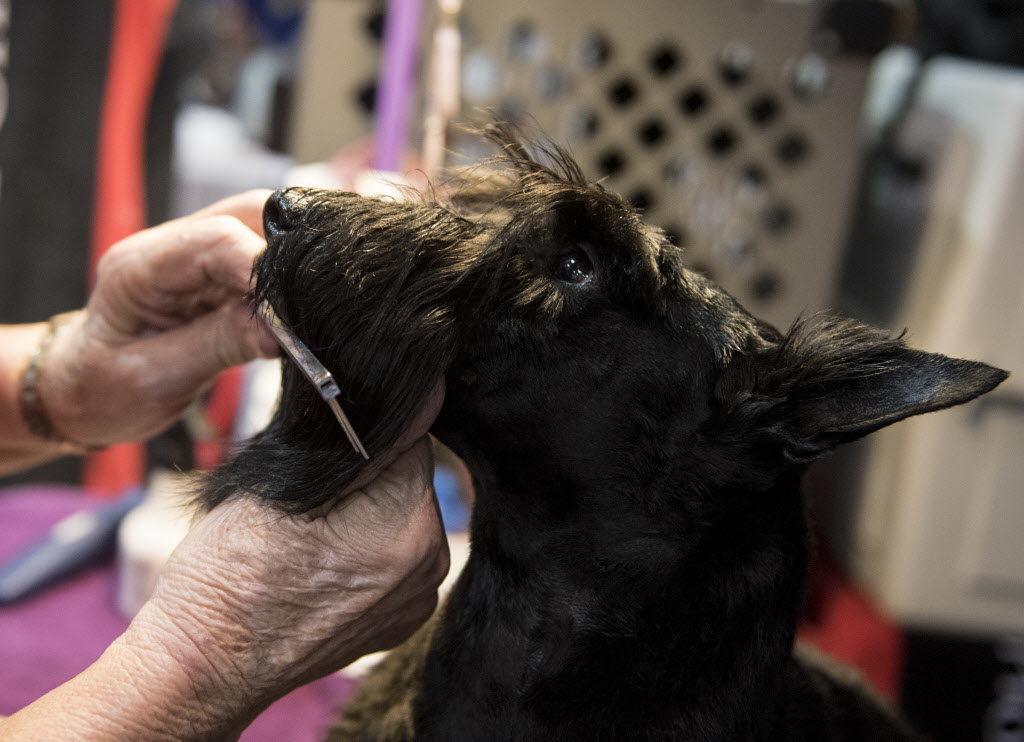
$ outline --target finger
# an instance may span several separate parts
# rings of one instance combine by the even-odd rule
[[[211,286],[190,294],[162,294],[158,301],[135,306],[135,325],[154,330],[163,330],[176,327],[196,317],[218,309],[225,305],[239,300],[238,291],[220,286]]]
[[[239,303],[227,306],[199,317],[184,325],[147,338],[138,342],[134,350],[138,356],[146,358],[150,366],[147,372],[153,384],[152,394],[154,398],[174,401],[189,400],[221,371],[260,357],[271,357],[276,354],[277,346],[266,326],[251,315],[251,308]]]
[[[272,191],[265,189],[255,189],[226,198],[194,213],[187,219],[193,219],[219,215],[231,216],[237,219],[258,235],[263,236],[263,212],[264,206]]]
[[[429,485],[433,483],[434,465],[432,445],[428,436],[422,434],[408,449],[398,456],[386,470],[384,474],[404,482],[410,482],[420,485]]]
[[[111,253],[110,266],[101,266],[101,270],[126,270],[137,275],[125,277],[157,296],[164,294],[167,302],[177,301],[177,295],[185,294],[192,295],[213,287],[229,288],[237,297],[248,291],[254,259],[266,247],[263,239],[233,216],[213,215],[163,225],[149,232],[144,243],[139,245],[123,243],[125,247]]]
[[[429,441],[428,431],[439,413],[444,401],[445,388],[443,378],[428,395],[420,411],[406,430],[390,448],[373,458],[359,473],[337,496],[342,499],[356,490],[364,489],[379,477],[390,476],[396,465],[405,466],[408,462],[401,461],[403,454],[407,453],[413,445],[421,445],[425,440],[428,448],[431,482],[433,474],[433,459]],[[324,511],[320,510],[312,513],[313,517],[318,517]]]
[[[432,447],[428,436],[423,436],[377,473],[362,472],[354,486],[349,486],[327,514],[327,519],[349,517],[345,510],[353,496],[362,497],[371,502],[376,510],[389,514],[388,520],[398,513],[406,513],[410,507],[417,505],[426,496],[433,497],[433,481],[434,465]]]
[[[428,395],[420,411],[406,430],[399,438],[394,446],[394,450],[403,451],[409,448],[412,444],[426,435],[440,411],[445,397],[445,386],[443,378]]]
[[[254,189],[221,200],[187,215],[170,220],[143,231],[151,234],[173,232],[186,223],[216,216],[230,217],[236,219],[257,235],[264,236],[263,227],[263,211],[266,201],[273,192],[268,189]]]

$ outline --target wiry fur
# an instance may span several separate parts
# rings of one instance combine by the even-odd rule
[[[784,335],[754,318],[714,284],[684,268],[681,253],[614,194],[586,181],[568,153],[550,146],[535,158],[509,129],[495,126],[489,133],[502,149],[502,170],[461,179],[443,203],[398,203],[335,192],[291,190],[271,200],[266,216],[270,247],[256,265],[257,299],[266,299],[338,377],[355,426],[375,457],[391,445],[439,379],[446,380],[447,399],[432,432],[464,458],[473,473],[477,498],[471,524],[472,555],[447,604],[415,638],[389,656],[352,702],[331,738],[367,740],[674,739],[685,740],[913,740],[897,718],[851,684],[793,655],[809,555],[800,477],[805,463],[837,445],[901,418],[970,400],[1006,378],[998,369],[911,350],[901,340],[850,321],[824,316],[801,321]],[[281,405],[269,427],[212,476],[203,493],[207,506],[234,495],[257,496],[288,512],[316,508],[354,478],[361,465],[312,389],[293,367],[286,366]],[[559,266],[569,253],[594,263],[591,280],[576,284],[560,279]]]

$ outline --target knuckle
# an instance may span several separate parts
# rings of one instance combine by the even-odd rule
[[[130,392],[131,396],[136,402],[138,411],[163,408],[173,404],[177,401],[177,393],[156,374],[147,373],[144,378],[125,379],[125,386]]]
[[[248,361],[259,356],[259,342],[257,333],[251,325],[251,316],[248,308],[244,306],[231,306],[222,309],[220,319],[214,329],[215,342],[213,350],[219,362],[225,369]]]
[[[105,252],[101,257],[97,264],[97,273],[101,275],[107,273],[119,258],[119,245],[115,245]]]
[[[96,266],[97,275],[103,275],[115,272],[123,264],[125,260],[129,259],[136,248],[127,241],[121,241],[110,247],[101,257]]]
[[[425,469],[419,472],[419,478],[417,482],[418,492],[421,502],[426,503],[432,510],[434,501],[436,498],[436,493],[433,482],[432,472]]]
[[[247,285],[250,280],[253,260],[263,244],[261,239],[237,217],[229,215],[214,215],[206,218],[204,229],[207,249],[199,257],[206,272],[214,281],[241,288]]]
[[[447,545],[443,535],[438,528],[425,529],[415,528],[410,532],[406,532],[395,545],[393,553],[403,572],[413,575],[419,578],[427,578],[434,574],[438,561],[444,553],[443,559],[447,559]]]
[[[237,240],[246,238],[249,233],[248,228],[235,216],[223,214],[219,214],[206,217],[206,225],[215,241],[221,243],[229,243]]]
[[[395,556],[403,572],[410,573],[416,573],[422,570],[429,557],[429,551],[421,538],[405,536],[396,545]]]

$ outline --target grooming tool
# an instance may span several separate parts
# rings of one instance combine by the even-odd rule
[[[0,606],[13,603],[44,587],[69,576],[113,552],[118,528],[123,518],[142,501],[144,494],[141,489],[133,488],[115,502],[90,509],[83,510],[66,517],[53,526],[46,535],[0,567]]]
[[[302,341],[284,325],[267,303],[262,302],[260,311],[278,342],[292,360],[297,365],[331,410],[341,426],[353,448],[367,460],[371,459],[347,417],[343,411],[337,399],[340,394],[340,389],[331,374]]]

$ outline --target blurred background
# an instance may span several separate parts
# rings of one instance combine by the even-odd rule
[[[821,552],[800,636],[853,665],[937,742],[1024,740],[1024,279],[1024,2],[1017,0],[586,0],[90,0],[0,0],[0,323],[35,321],[84,305],[95,260],[120,237],[244,189],[303,184],[379,193],[484,156],[480,143],[458,128],[490,111],[570,146],[586,173],[624,195],[684,248],[691,266],[715,278],[755,313],[784,328],[799,314],[829,307],[895,331],[908,327],[915,346],[990,362],[1015,373],[998,391],[962,408],[902,423],[822,463],[809,476]],[[89,664],[125,626],[188,522],[172,505],[192,470],[213,467],[232,443],[264,423],[276,395],[277,362],[260,362],[224,375],[184,422],[155,440],[56,463],[0,482],[0,714],[10,713]],[[242,739],[316,739],[333,706],[358,682],[360,667],[293,693],[264,714]],[[455,555],[464,554],[469,487],[461,464],[441,450],[437,485]],[[32,584],[18,583],[18,568],[55,534],[81,545],[74,560]]]

